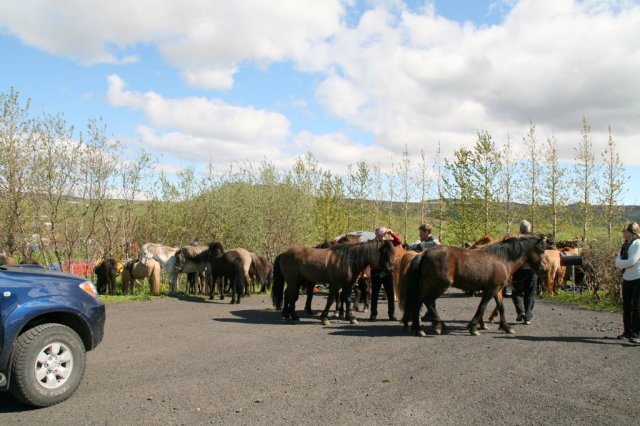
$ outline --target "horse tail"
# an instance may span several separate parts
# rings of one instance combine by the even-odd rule
[[[419,298],[420,270],[420,262],[422,258],[421,253],[413,256],[404,256],[401,262],[402,267],[400,271],[406,271],[401,277],[399,284],[399,308],[404,311],[405,315],[410,318],[417,306],[419,310],[420,304]]]
[[[157,262],[153,264],[153,268],[149,277],[151,294],[157,297],[160,293],[160,283],[161,285],[160,276],[160,266]]]
[[[280,266],[280,262],[282,254],[279,254],[275,259],[273,263],[273,282],[271,290],[271,296],[274,308],[278,310],[282,309],[283,305],[284,295],[284,285],[285,281]]]

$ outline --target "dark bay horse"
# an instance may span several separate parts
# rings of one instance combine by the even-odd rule
[[[116,290],[116,278],[118,274],[118,263],[116,259],[112,258],[105,258],[104,260],[94,267],[94,273],[96,276],[96,285],[99,294],[105,294],[114,295]]]
[[[340,290],[344,293],[342,298],[346,303],[346,314],[353,325],[357,322],[351,310],[350,296],[354,283],[362,271],[369,265],[375,265],[380,267],[387,273],[392,273],[394,265],[394,248],[390,241],[369,241],[364,243],[348,244],[335,244],[328,248],[293,247],[277,256],[274,262],[274,280],[272,290],[272,299],[276,309],[282,309],[283,318],[298,321],[299,319],[295,310],[295,303],[302,285],[313,286],[316,282],[329,283],[329,294],[326,305],[321,315],[321,319],[323,326],[329,324],[327,317],[332,304],[337,300]],[[285,281],[287,285],[285,291]]]
[[[482,291],[482,297],[476,313],[467,326],[472,335],[479,335],[479,328],[484,328],[483,316],[489,300],[493,298],[496,302],[500,315],[500,328],[508,333],[514,333],[506,321],[502,299],[502,289],[507,285],[512,274],[526,261],[536,271],[543,271],[542,260],[546,244],[546,237],[525,236],[508,238],[496,243],[488,245],[479,251],[446,246],[438,246],[423,253],[417,268],[409,270],[407,278],[400,286],[400,305],[405,313],[403,320],[404,326],[408,327],[408,320],[412,319],[412,328],[418,335],[425,335],[420,325],[419,315],[421,304],[425,303],[432,319],[434,328],[437,334],[441,334],[444,324],[440,318],[436,309],[436,300],[451,286],[467,291]]]
[[[207,255],[210,263],[211,273],[210,300],[214,299],[215,284],[218,278],[225,278],[230,279],[232,294],[230,303],[240,303],[240,298],[245,294],[247,286],[249,285],[248,268],[245,261],[246,257],[245,252],[250,253],[244,250],[235,249],[226,251],[220,242],[213,242],[208,245],[208,250],[202,253]],[[222,288],[220,293],[224,295]],[[250,254],[247,257],[251,259]]]

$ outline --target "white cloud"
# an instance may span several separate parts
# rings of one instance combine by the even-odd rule
[[[303,99],[296,93],[282,93],[282,100],[298,99],[311,110],[318,104],[345,128],[312,132],[297,128],[296,135],[289,134],[290,120],[282,114],[251,106],[249,99],[242,107],[203,97],[166,99],[160,88],[144,92],[126,89],[123,79],[111,75],[107,95],[110,105],[143,111],[146,120],[140,134],[153,147],[195,161],[204,157],[192,154],[216,147],[224,158],[250,154],[280,161],[286,143],[293,139],[292,152],[309,149],[335,167],[364,158],[387,158],[390,152],[398,159],[405,146],[416,156],[424,149],[432,158],[439,142],[446,157],[458,146],[474,144],[477,129],[487,129],[499,143],[508,137],[519,143],[532,120],[542,141],[553,132],[557,136],[563,158],[569,160],[580,137],[581,117],[586,116],[591,126],[595,152],[602,151],[607,140],[607,125],[611,125],[625,162],[640,165],[640,150],[635,148],[640,128],[640,58],[637,41],[640,36],[640,6],[634,1],[520,0],[490,1],[491,7],[503,10],[504,22],[490,26],[456,22],[437,15],[430,2],[421,9],[408,9],[398,0],[367,2],[328,0],[241,0],[213,3],[208,0],[107,2],[25,0],[0,4],[0,26],[33,47],[86,63],[136,61],[136,46],[156,47],[163,60],[178,70],[189,87],[233,91],[235,74],[249,63],[267,68],[272,63],[290,62],[301,72],[311,72],[318,76],[314,87],[315,99]],[[364,145],[348,139],[345,134],[354,129],[372,135],[373,145]],[[313,148],[326,147],[322,153]]]
[[[146,149],[194,162],[219,161],[230,161],[249,158],[259,159],[277,155],[279,147],[283,144],[288,135],[288,120],[283,115],[249,107],[236,107],[217,100],[193,97],[178,99],[166,99],[154,92],[138,92],[126,90],[126,84],[118,75],[110,75],[107,96],[108,101],[114,106],[132,108],[143,112],[149,124],[138,126],[138,133]],[[166,133],[158,134],[161,130]]]
[[[630,117],[640,115],[640,81],[637,77],[640,70],[637,39],[640,35],[640,6],[626,2],[609,2],[613,7],[593,7],[597,2],[582,3],[566,0],[544,2],[523,0],[516,4],[501,25],[477,26],[450,21],[434,14],[432,8],[421,14],[407,12],[394,16],[383,6],[365,13],[357,26],[336,35],[326,56],[333,61],[326,66],[331,70],[317,89],[318,98],[327,111],[374,135],[378,144],[399,153],[406,143],[412,153],[424,148],[433,153],[438,142],[442,142],[444,156],[450,155],[454,148],[475,143],[477,129],[487,129],[499,142],[509,135],[518,142],[526,132],[530,121],[537,125],[542,141],[554,131],[560,144],[575,146],[579,138],[582,116],[586,116],[591,125],[594,150],[598,152],[605,148],[608,123],[612,125],[616,139],[623,148],[639,134],[640,122]],[[639,153],[625,157],[625,161],[640,163]],[[572,149],[564,150],[565,160],[573,158]]]

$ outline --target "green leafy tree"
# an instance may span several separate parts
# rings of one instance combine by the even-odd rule
[[[607,234],[610,241],[613,236],[614,223],[620,223],[624,210],[621,206],[621,198],[625,191],[625,184],[629,178],[626,174],[617,151],[615,142],[612,136],[610,125],[608,131],[608,143],[602,155],[604,180],[600,197],[600,202],[604,207],[604,218],[607,225]]]
[[[506,142],[501,149],[502,153],[502,166],[500,172],[500,183],[502,187],[502,193],[504,209],[502,215],[505,226],[505,234],[508,235],[512,233],[512,228],[515,221],[515,217],[516,211],[514,203],[515,194],[519,191],[520,180],[517,176],[516,169],[518,163],[513,150],[513,145],[509,136]]]
[[[525,169],[525,182],[528,182],[524,189],[528,191],[525,198],[528,205],[529,215],[529,220],[532,225],[532,230],[534,233],[541,220],[540,181],[541,158],[540,149],[538,142],[534,123],[530,123],[529,131],[524,139],[524,143],[526,148],[526,156],[524,161]]]
[[[582,138],[577,148],[575,148],[574,185],[580,195],[578,216],[582,227],[582,232],[581,239],[587,240],[590,233],[590,225],[593,217],[594,211],[592,203],[593,194],[597,194],[599,190],[598,182],[599,166],[595,161],[595,157],[593,151],[591,137],[591,130],[586,118],[584,116],[581,132]]]
[[[566,169],[559,164],[558,146],[556,138],[553,134],[552,136],[547,138],[545,149],[543,153],[544,159],[544,165],[541,176],[541,194],[545,201],[546,207],[549,214],[545,216],[550,218],[552,239],[555,241],[557,238],[561,211],[566,205],[567,198],[565,194],[566,189],[565,180]]]
[[[479,200],[480,226],[484,235],[490,235],[494,233],[497,225],[495,219],[501,209],[499,202],[499,177],[502,165],[500,158],[500,154],[492,140],[491,135],[486,131],[479,131],[477,140],[471,155],[471,172],[469,178],[473,181],[472,185],[476,188]]]
[[[5,250],[10,255],[19,250],[24,251],[24,244],[28,231],[26,225],[28,213],[26,209],[29,198],[28,182],[30,181],[31,163],[30,153],[35,149],[38,136],[38,131],[36,123],[29,115],[30,101],[22,102],[19,93],[12,87],[8,94],[0,93],[0,106],[2,113],[0,120],[0,214],[3,219],[0,223],[0,251]]]
[[[473,185],[474,180],[469,178],[473,175],[473,154],[471,150],[463,147],[454,152],[454,161],[445,160],[445,167],[446,173],[443,177],[443,187],[447,200],[447,210],[449,214],[449,220],[447,228],[450,244],[459,246],[476,239],[476,232],[478,221],[477,189]]]

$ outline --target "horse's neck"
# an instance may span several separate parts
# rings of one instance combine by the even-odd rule
[[[525,257],[512,261],[506,261],[509,266],[512,274],[523,266],[526,262],[527,257]]]
[[[154,251],[152,252],[154,260],[159,262],[164,265],[171,259],[175,257],[175,252],[178,250],[168,247],[159,247]]]

